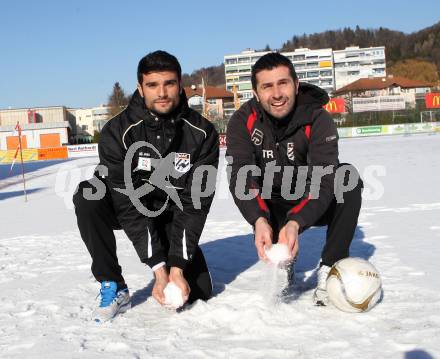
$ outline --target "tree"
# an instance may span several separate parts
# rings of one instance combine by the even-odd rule
[[[407,78],[414,80],[417,80],[435,84],[439,81],[439,77],[436,65],[430,62],[416,59],[409,59],[407,60],[399,61],[389,68],[387,72],[395,76],[399,76]]]
[[[116,115],[120,112],[128,105],[129,99],[125,94],[124,90],[120,86],[119,82],[116,82],[113,87],[113,90],[108,99],[108,105],[110,108],[110,113],[111,117],[115,116]]]
[[[100,133],[96,131],[94,131],[94,133],[92,141],[94,143],[98,143],[99,141]]]

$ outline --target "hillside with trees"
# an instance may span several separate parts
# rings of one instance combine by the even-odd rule
[[[207,85],[208,84],[211,86],[217,86],[225,84],[224,65],[223,63],[217,66],[212,66],[196,70],[191,74],[183,74],[182,77],[183,86],[185,87],[193,85],[197,85],[202,83],[202,75]]]
[[[304,47],[312,49],[329,48],[339,50],[349,46],[369,47],[386,45],[387,72],[393,74],[421,80],[438,81],[438,74],[440,70],[440,21],[432,26],[410,34],[392,30],[382,27],[378,29],[363,29],[358,26],[354,29],[346,28],[311,34],[296,35],[284,43],[278,51],[292,51],[298,48]],[[200,84],[202,73],[208,85],[215,86],[220,86],[225,84],[224,71],[224,64],[213,66],[196,70],[191,74],[183,74],[184,85]],[[423,74],[418,73],[421,68]],[[267,50],[271,47],[266,45]]]

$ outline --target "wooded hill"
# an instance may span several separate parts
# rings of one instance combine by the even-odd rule
[[[330,48],[337,50],[343,49],[349,46],[369,47],[374,46],[386,46],[387,73],[392,73],[396,75],[405,75],[411,78],[434,82],[438,81],[440,68],[440,21],[434,25],[410,34],[381,27],[377,29],[362,29],[358,26],[354,29],[348,28],[298,36],[294,36],[283,44],[279,51],[285,52],[304,47],[311,49]],[[201,83],[201,76],[203,75],[207,83],[212,86],[224,85],[225,81],[224,74],[224,64],[213,66],[196,70],[191,75],[187,74],[183,75],[184,86]],[[422,72],[412,70],[413,65],[418,65]],[[416,60],[415,62],[404,60]]]

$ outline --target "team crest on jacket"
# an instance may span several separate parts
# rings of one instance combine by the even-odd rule
[[[181,173],[185,173],[189,171],[190,167],[190,154],[186,153],[175,153],[175,159],[174,164],[175,170]]]
[[[263,140],[263,135],[262,131],[258,130],[259,129],[254,129],[254,130],[251,136],[251,139],[254,144],[257,145],[257,146],[262,144]]]
[[[294,161],[295,157],[294,156],[294,144],[293,142],[289,142],[288,144],[287,142],[287,155],[288,159]]]

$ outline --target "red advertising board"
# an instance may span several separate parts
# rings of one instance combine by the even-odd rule
[[[331,98],[327,104],[323,106],[328,112],[333,113],[341,113],[346,112],[345,109],[345,100],[342,98]]]
[[[427,93],[425,96],[425,102],[426,108],[430,108],[428,109],[435,108],[440,108],[440,93]]]

